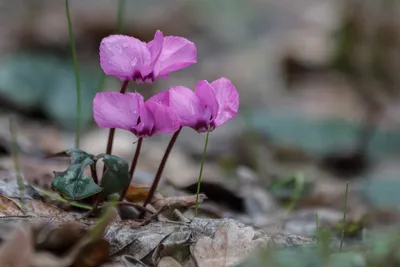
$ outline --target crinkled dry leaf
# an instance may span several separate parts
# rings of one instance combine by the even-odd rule
[[[170,257],[162,257],[157,266],[158,267],[182,267],[182,265],[177,261],[174,258]]]
[[[173,233],[163,240],[153,253],[152,258],[153,263],[156,264],[160,258],[166,257],[168,256],[172,257],[182,263],[186,258],[190,256],[190,252],[189,248],[190,240],[192,232],[191,230],[185,230],[183,231],[178,231]]]
[[[229,220],[220,224],[215,234],[214,238],[208,237],[203,237],[199,239],[193,247],[192,253],[199,267],[220,267],[231,266],[240,262],[258,243],[254,241],[255,233],[254,229],[250,227],[239,228],[235,221]]]
[[[128,255],[124,255],[123,257],[122,255],[122,259],[125,267],[148,267],[145,264],[131,256]]]

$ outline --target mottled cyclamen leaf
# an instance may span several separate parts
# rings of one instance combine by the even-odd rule
[[[59,152],[54,154],[49,155],[45,158],[62,157],[70,157],[71,159],[71,164],[81,163],[82,162],[88,158],[93,159],[94,157],[93,155],[79,149],[73,148],[72,149],[68,149],[64,151]]]
[[[70,149],[65,151],[65,154],[70,156],[71,160],[71,164],[69,168],[63,172],[54,172],[55,176],[52,182],[52,188],[66,198],[66,199],[75,200],[83,199],[98,193],[102,191],[102,188],[100,187],[94,182],[92,177],[84,175],[84,168],[88,165],[94,164],[93,158],[94,156],[83,151],[78,149]],[[62,156],[59,152],[57,155]]]
[[[120,193],[124,188],[128,186],[130,178],[129,173],[129,165],[126,161],[119,157],[113,155],[103,154],[98,157],[102,157],[105,165],[107,169],[103,176],[101,180],[101,186],[104,188],[102,192],[105,198],[106,198],[112,194],[116,193]]]

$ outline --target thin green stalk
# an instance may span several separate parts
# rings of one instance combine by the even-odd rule
[[[61,202],[70,204],[72,206],[79,208],[90,210],[92,210],[92,207],[87,205],[72,201],[69,201],[59,196],[47,191],[42,189],[38,187],[32,186],[36,191],[40,193],[53,199]]]
[[[304,175],[301,173],[296,173],[294,176],[295,183],[295,187],[294,192],[292,196],[292,200],[287,208],[287,211],[290,212],[292,211],[303,193],[304,189],[305,181]]]
[[[9,130],[11,137],[11,151],[17,178],[18,187],[19,189],[19,193],[21,204],[21,208],[24,213],[26,212],[25,197],[24,198],[25,189],[24,180],[21,174],[21,170],[20,165],[18,151],[18,144],[15,127],[12,119],[10,117],[9,122]]]
[[[315,218],[316,228],[317,242],[318,244],[319,242],[319,237],[318,239],[319,233],[319,220],[318,213],[315,213]]]
[[[345,227],[346,219],[347,209],[348,191],[348,182],[346,182],[345,195],[344,209],[343,214],[343,219],[341,232],[340,247],[340,252],[342,249],[343,242],[344,236]]]
[[[123,29],[124,13],[125,8],[126,4],[126,1],[124,0],[119,0],[118,3],[117,19],[117,23],[116,32],[120,34],[121,34]]]
[[[76,52],[74,36],[72,26],[69,8],[69,0],[65,0],[66,15],[68,24],[68,29],[70,45],[73,60],[75,77],[76,85],[77,108],[76,111],[76,132],[75,147],[79,149],[80,143],[80,137],[81,115],[81,94],[80,81],[78,63]]]
[[[200,191],[201,180],[203,171],[204,162],[205,160],[208,143],[209,135],[210,131],[210,127],[208,127],[206,135],[204,148],[202,158],[200,169],[197,186],[196,200],[195,209],[195,217],[197,217],[198,213],[198,202]]]
[[[116,33],[121,34],[122,34],[123,29],[124,15],[125,14],[124,12],[126,4],[126,0],[119,0],[118,3],[117,19],[116,28]],[[106,79],[106,75],[103,73],[101,73],[101,76],[98,83],[98,91],[101,92],[104,90],[105,81]]]

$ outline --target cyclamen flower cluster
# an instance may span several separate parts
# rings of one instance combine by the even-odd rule
[[[160,92],[145,101],[142,95],[135,93],[102,92],[96,95],[93,102],[94,119],[100,128],[117,128],[131,131],[138,137],[150,137],[158,133],[172,133],[184,126],[190,127],[199,132],[211,131],[233,118],[237,114],[239,105],[239,95],[234,85],[227,78],[221,78],[210,83],[205,80],[198,81],[194,91],[182,86],[176,86]],[[100,46],[100,58],[101,66],[105,74],[114,76],[123,81],[132,80],[138,83],[152,83],[157,77],[167,78],[169,73],[189,66],[197,62],[195,45],[183,37],[168,36],[164,37],[161,31],[157,31],[152,41],[145,43],[135,38],[122,35],[112,35],[103,39]]]

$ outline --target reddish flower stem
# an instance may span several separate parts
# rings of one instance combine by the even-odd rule
[[[115,128],[111,128],[109,131],[108,141],[107,143],[106,154],[111,154],[112,150],[113,141],[115,132]],[[127,81],[124,81],[120,90],[120,93],[124,94],[126,92],[129,81],[130,80],[125,80]]]
[[[147,197],[143,205],[145,207],[152,199],[157,188],[163,172],[165,166],[170,153],[181,130],[182,128],[181,126],[178,131],[175,132],[170,141],[167,147],[161,162],[158,168],[157,172],[150,189],[148,193]]]
[[[144,138],[140,137],[137,142],[137,144],[134,156],[132,160],[131,166],[129,172],[130,178],[129,182],[127,186],[121,194],[120,197],[119,201],[123,201],[124,198],[126,194],[133,179],[134,172],[137,164],[141,149],[143,139]]]

